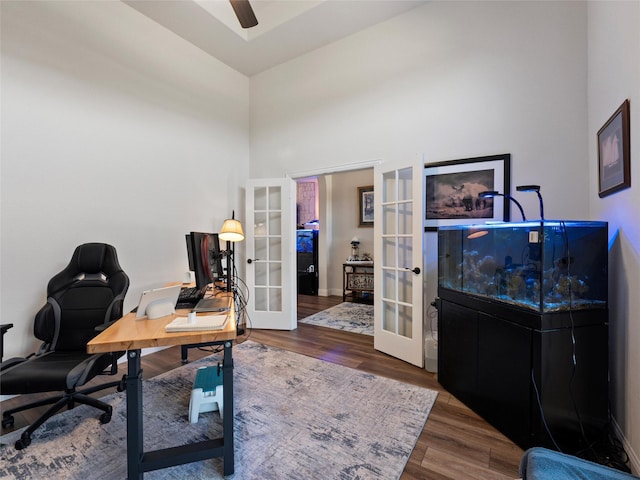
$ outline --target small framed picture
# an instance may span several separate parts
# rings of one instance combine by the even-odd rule
[[[629,101],[627,98],[597,133],[598,153],[599,185],[598,193],[601,198],[623,189],[631,186],[630,167],[630,134]]]
[[[365,186],[361,187],[358,187],[359,221],[359,227],[373,227],[374,221],[374,191],[373,186]]]

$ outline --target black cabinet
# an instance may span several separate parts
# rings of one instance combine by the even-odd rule
[[[297,230],[296,242],[297,258],[297,285],[299,294],[312,295],[317,295],[319,283],[318,270],[318,230]]]
[[[307,295],[318,295],[318,277],[317,272],[313,271],[314,272],[299,271],[297,275],[298,294]]]
[[[566,452],[574,453],[599,436],[608,423],[607,310],[602,309],[546,314],[533,313],[513,306],[441,288],[439,292],[438,313],[438,378],[442,385],[523,449],[533,446],[559,447]]]

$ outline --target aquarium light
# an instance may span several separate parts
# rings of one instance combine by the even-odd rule
[[[522,185],[516,187],[516,191],[529,192],[536,192],[539,200],[540,212],[540,219],[544,222],[544,212],[543,201],[542,197],[540,193],[540,185]]]
[[[503,194],[497,191],[482,191],[478,196],[482,198],[492,198],[496,196],[501,196],[510,200],[514,202],[519,209],[522,217],[522,221],[526,221],[526,219],[523,208],[519,202],[508,194]]]

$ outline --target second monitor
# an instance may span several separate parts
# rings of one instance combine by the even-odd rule
[[[209,284],[224,278],[224,273],[222,263],[222,255],[219,244],[218,234],[214,233],[191,232],[189,235],[191,242],[191,251],[189,256],[193,258],[193,268],[195,275],[197,289],[204,292]]]

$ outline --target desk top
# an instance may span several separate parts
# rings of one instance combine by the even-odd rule
[[[221,330],[209,331],[166,332],[164,327],[178,316],[186,316],[189,310],[178,310],[175,314],[151,320],[145,317],[137,318],[135,312],[129,313],[87,343],[87,353],[100,353],[129,350],[134,350],[151,347],[180,345],[232,340],[237,337],[234,305],[230,298],[231,309],[224,314],[231,316],[225,328]]]

